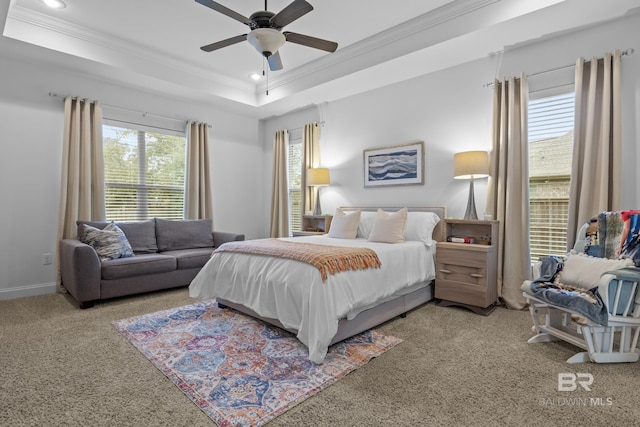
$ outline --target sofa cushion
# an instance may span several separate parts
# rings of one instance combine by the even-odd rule
[[[155,221],[152,219],[147,221],[125,222],[121,222],[115,223],[124,233],[128,240],[132,248],[134,253],[156,253],[158,249],[156,241],[155,228]],[[76,222],[78,229],[78,240],[83,241],[84,237],[84,232],[83,225],[85,224],[100,229],[104,229],[109,222],[101,221],[94,221],[80,220]]]
[[[83,238],[82,242],[92,246],[102,261],[133,256],[133,251],[123,231],[113,223],[109,223],[102,230],[85,224],[82,225],[83,231]]]
[[[188,249],[173,251],[166,251],[161,254],[175,257],[177,261],[177,270],[195,268],[202,268],[211,257],[214,248],[196,248],[194,249]]]
[[[158,249],[155,232],[155,221],[152,219],[147,221],[125,222],[117,223],[127,237],[131,246],[135,254],[150,253],[156,253]]]
[[[159,251],[170,251],[174,250],[213,247],[212,223],[211,219],[191,220],[169,220],[156,218],[156,238]]]
[[[163,273],[176,270],[177,262],[175,257],[159,254],[142,254],[127,258],[120,258],[111,260],[107,260],[102,263],[101,271],[102,279],[107,280],[118,279],[141,275]]]

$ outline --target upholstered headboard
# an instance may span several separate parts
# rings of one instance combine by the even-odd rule
[[[446,217],[446,207],[407,207],[410,212],[433,212],[441,219],[434,229],[432,236],[435,241],[446,241],[446,225],[444,220]],[[366,211],[377,211],[378,209],[382,209],[388,212],[393,212],[403,208],[401,207],[388,207],[384,206],[372,207],[358,207],[347,206],[339,208],[345,211],[351,211],[355,210]]]

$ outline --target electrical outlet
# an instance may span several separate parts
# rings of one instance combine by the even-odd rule
[[[52,264],[52,257],[51,253],[44,253],[42,256],[42,261],[43,265],[48,265]]]

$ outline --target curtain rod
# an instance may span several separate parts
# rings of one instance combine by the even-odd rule
[[[140,114],[144,117],[148,116],[152,116],[160,118],[165,119],[171,120],[179,122],[187,123],[190,121],[185,120],[153,113],[143,112],[123,107],[121,107],[105,104],[101,104],[104,106],[110,108],[118,109],[135,113]],[[53,92],[49,92],[49,96],[54,97],[65,99],[66,97],[65,95],[61,95]],[[72,97],[73,99],[77,99],[79,97]],[[211,125],[208,125],[208,128],[211,128]]]
[[[295,128],[287,129],[286,130],[290,132],[294,131],[303,130],[304,128],[304,126]],[[316,123],[320,126],[324,126],[325,122],[323,121]]]
[[[571,65],[568,65],[538,72],[530,74],[526,74],[527,78],[545,74],[549,73],[563,70],[575,67],[575,63]],[[631,55],[636,51],[632,48],[629,48],[621,52],[621,57]],[[494,82],[490,82],[483,85],[483,86],[488,88],[494,86]]]

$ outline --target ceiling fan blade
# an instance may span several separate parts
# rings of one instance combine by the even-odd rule
[[[334,42],[305,35],[291,32],[283,32],[287,42],[294,43],[330,52],[335,52],[338,46],[338,43]]]
[[[313,6],[304,0],[295,0],[270,19],[270,23],[277,28],[281,28],[289,24],[297,19],[313,10]]]
[[[194,0],[198,3],[205,6],[234,19],[243,23],[247,25],[250,25],[252,21],[248,18],[220,4],[211,0]]]
[[[247,33],[242,35],[237,36],[217,42],[207,45],[201,47],[200,49],[206,52],[210,52],[221,48],[241,42],[247,40]]]
[[[281,59],[279,52],[276,52],[268,57],[267,60],[271,71],[277,71],[282,69],[283,67]]]

